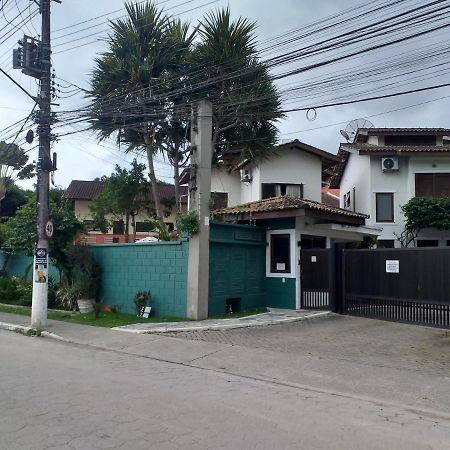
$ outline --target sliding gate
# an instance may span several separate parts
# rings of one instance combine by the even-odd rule
[[[301,309],[329,309],[330,283],[330,278],[329,274],[330,268],[330,249],[302,249],[300,252],[300,276],[301,280],[300,284],[301,292]]]

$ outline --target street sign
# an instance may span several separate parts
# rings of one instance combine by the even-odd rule
[[[51,238],[53,236],[54,228],[53,223],[50,219],[46,224],[45,227],[45,231],[47,238]]]

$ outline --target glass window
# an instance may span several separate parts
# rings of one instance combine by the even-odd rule
[[[121,219],[120,221],[114,221],[113,224],[113,234],[124,234],[124,223]]]
[[[272,234],[270,241],[270,250],[271,254],[270,261],[270,273],[290,273],[290,234]]]
[[[227,208],[228,204],[228,193],[224,192],[212,192],[211,195],[211,200],[210,202],[211,206],[211,210],[221,209],[223,208]]]
[[[437,247],[438,245],[438,240],[434,240],[422,239],[421,240],[417,240],[417,247]]]
[[[154,227],[153,226],[151,222],[144,221],[142,222],[136,222],[136,232],[147,232],[152,231]]]
[[[381,239],[377,240],[377,248],[394,248],[394,240],[379,240]]]
[[[394,222],[394,212],[393,201],[394,193],[376,193],[376,222]]]

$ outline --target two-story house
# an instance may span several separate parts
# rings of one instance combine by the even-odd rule
[[[105,189],[105,182],[101,181],[95,181],[73,180],[70,184],[65,193],[65,197],[72,201],[75,214],[85,225],[88,230],[88,234],[81,237],[86,244],[98,244],[121,243],[125,243],[125,218],[109,216],[108,218],[113,224],[106,234],[97,229],[93,229],[93,219],[90,207],[99,194]],[[167,225],[170,232],[174,229],[175,215],[175,189],[173,185],[160,184],[159,189],[160,197],[166,204],[164,221]],[[138,211],[135,217],[135,231],[130,227],[130,235],[136,234],[136,240],[151,236],[155,236],[148,212],[146,211]],[[182,210],[186,212],[187,206],[187,187],[180,187]],[[152,195],[149,190],[148,197],[151,202]]]
[[[303,263],[319,267],[322,256],[327,252],[319,252],[337,242],[362,241],[365,236],[373,236],[378,234],[378,230],[366,227],[366,216],[355,211],[345,210],[336,206],[336,198],[332,191],[323,192],[322,187],[341,160],[337,156],[296,140],[277,147],[277,155],[264,161],[245,160],[233,165],[224,163],[212,170],[212,214],[214,219],[235,223],[255,225],[266,229],[266,238],[267,246],[265,250],[266,290],[270,299],[269,306],[285,308],[300,308],[308,298],[315,297],[315,301],[327,303],[328,285],[325,281],[324,289],[307,289],[302,283],[300,261],[309,249],[319,250]],[[324,262],[321,270],[328,272],[328,265]],[[322,198],[327,199],[327,204],[322,202]]]
[[[369,216],[366,224],[382,229],[378,242],[378,247],[401,247],[398,237],[404,229],[405,218],[400,207],[414,197],[435,197],[450,196],[450,130],[439,128],[371,128],[358,130],[351,143],[341,144],[338,155],[342,160],[330,186],[340,188],[340,207],[348,210],[361,212]],[[414,244],[419,247],[428,246],[443,246],[450,245],[450,233],[431,229],[422,231]]]

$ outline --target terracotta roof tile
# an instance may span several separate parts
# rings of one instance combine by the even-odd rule
[[[338,208],[314,201],[287,196],[282,196],[280,197],[274,197],[218,210],[214,210],[214,215],[237,215],[247,213],[269,212],[276,211],[281,211],[299,209],[304,209],[320,211],[336,214],[348,217],[361,218],[367,218],[370,216]]]
[[[65,197],[75,200],[93,200],[105,189],[105,182],[101,181],[93,181],[73,180],[70,184],[65,193]],[[173,198],[175,195],[175,187],[172,185],[159,184],[159,190],[160,198]],[[187,203],[187,195],[188,191],[187,186],[180,186],[181,202],[183,203]],[[151,201],[153,197],[151,191],[148,194]]]
[[[438,145],[434,146],[428,145],[420,145],[416,146],[412,145],[402,146],[382,146],[370,144],[364,144],[359,143],[355,144],[340,144],[343,150],[349,149],[353,149],[357,150],[361,153],[396,153],[394,154],[403,153],[450,153],[450,145]]]

